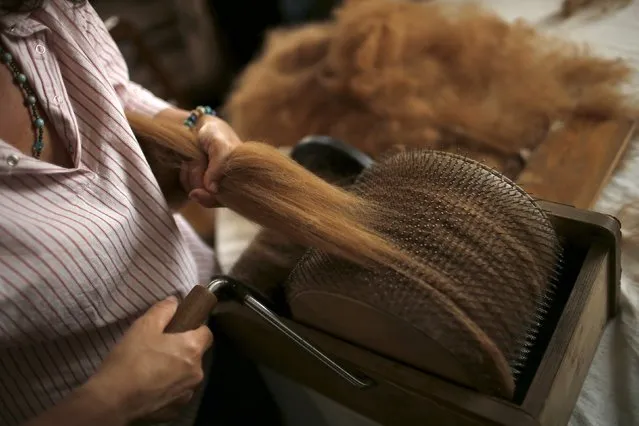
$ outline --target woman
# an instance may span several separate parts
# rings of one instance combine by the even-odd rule
[[[214,338],[205,325],[195,331],[171,335],[162,334],[178,303],[171,295],[185,295],[196,282],[206,280],[214,273],[211,254],[185,222],[174,214],[124,116],[124,109],[168,117],[183,122],[191,112],[176,109],[130,81],[125,61],[99,17],[87,2],[66,0],[32,1],[0,1],[0,108],[0,285],[0,425],[124,425],[135,420],[168,420],[182,413],[175,424],[191,424],[188,407],[198,407],[197,389],[203,388],[203,356]],[[209,158],[208,164],[185,164],[179,176],[185,195],[208,207],[215,206],[215,192],[220,163],[240,141],[231,128],[218,118],[199,112],[192,126]]]

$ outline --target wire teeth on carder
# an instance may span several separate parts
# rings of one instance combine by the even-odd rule
[[[357,192],[387,208],[374,221],[382,232],[437,273],[427,283],[430,293],[395,271],[364,270],[311,249],[304,259],[308,268],[297,268],[287,283],[288,296],[293,300],[296,294],[317,292],[317,288],[374,306],[378,310],[391,313],[424,333],[429,333],[439,311],[442,319],[435,334],[441,345],[462,360],[472,364],[477,358],[475,350],[481,347],[457,320],[458,313],[441,310],[431,294],[440,294],[467,316],[463,321],[474,322],[495,345],[509,364],[515,381],[527,367],[531,356],[536,352],[539,333],[543,328],[559,281],[562,261],[561,245],[546,212],[539,208],[532,198],[508,178],[478,162],[460,155],[434,151],[402,152],[362,172],[355,186]]]
[[[514,379],[518,381],[524,369],[528,364],[530,354],[537,343],[540,331],[544,324],[554,301],[560,274],[560,270],[563,265],[562,261],[558,261],[555,271],[550,280],[538,303],[537,309],[532,316],[531,321],[516,357],[510,364]],[[559,249],[556,257],[561,258]]]

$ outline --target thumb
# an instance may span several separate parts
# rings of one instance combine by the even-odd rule
[[[208,155],[208,166],[204,173],[203,180],[204,188],[212,193],[216,193],[218,189],[217,185],[224,174],[224,164],[229,156],[237,146],[241,145],[239,138],[227,124],[220,120],[207,122],[203,125],[198,135],[201,146]]]
[[[230,150],[227,146],[228,144],[223,135],[212,123],[206,123],[202,130],[200,137],[200,141],[208,156],[208,163],[203,175],[203,184],[206,190],[214,193],[217,192],[217,182],[222,174],[222,166],[224,161]]]
[[[218,192],[218,183],[221,179],[224,174],[223,166],[227,156],[229,150],[221,150],[208,157],[210,158],[208,166],[204,174],[203,180],[206,189],[214,194]]]
[[[174,296],[169,296],[169,297],[155,304],[147,311],[141,319],[151,327],[162,333],[163,331],[176,313],[178,306],[178,299]]]

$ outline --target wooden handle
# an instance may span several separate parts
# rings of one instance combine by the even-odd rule
[[[166,333],[178,333],[193,330],[202,325],[207,319],[218,301],[217,296],[206,289],[206,288],[200,285],[196,285],[189,293],[179,306],[174,316],[171,321],[167,326],[165,330]]]

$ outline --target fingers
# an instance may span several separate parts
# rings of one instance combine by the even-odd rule
[[[178,306],[177,298],[170,296],[168,298],[153,305],[140,319],[158,331],[163,333],[165,329],[176,313]],[[182,335],[184,339],[189,342],[189,346],[196,349],[196,356],[200,357],[207,350],[212,346],[213,340],[213,334],[206,325],[202,325],[194,330],[181,333],[176,333],[176,335]]]
[[[144,423],[140,422],[139,421],[138,425],[148,425],[147,421],[148,422],[157,423],[161,423],[173,421],[178,418],[182,408],[182,405],[169,405],[143,418]]]
[[[174,296],[169,296],[169,297],[153,305],[139,320],[160,331],[161,332],[165,329],[177,311],[178,305],[178,299]]]
[[[183,407],[190,402],[194,395],[195,391],[193,390],[187,390],[177,398],[167,405],[145,417],[144,420],[154,422],[166,422],[174,420],[178,417]]]
[[[239,142],[235,143],[227,140],[223,140],[215,144],[210,145],[208,153],[209,162],[203,177],[205,188],[215,194],[218,190],[218,183],[221,179],[224,173],[224,164],[228,157]]]
[[[218,183],[222,176],[224,163],[234,148],[242,142],[228,124],[216,117],[205,117],[197,130],[198,134],[198,141],[201,147],[207,154],[208,159],[183,164],[180,174],[180,180],[184,188],[189,194],[189,198],[194,200],[206,208],[218,207],[219,204],[215,196],[218,190]]]
[[[188,403],[193,397],[195,393],[196,392],[193,389],[186,391],[183,393],[169,405],[173,406],[182,406]]]
[[[218,183],[223,174],[223,164],[230,153],[231,149],[222,145],[218,145],[215,150],[216,152],[209,153],[209,163],[204,175],[203,179],[205,187],[212,193],[215,194],[218,190]]]
[[[200,188],[192,190],[189,194],[189,198],[197,202],[206,208],[210,208],[217,207],[218,203],[214,195],[204,189]]]
[[[217,192],[217,184],[223,173],[223,164],[233,149],[241,143],[238,137],[228,124],[221,120],[217,119],[208,121],[202,125],[198,133],[199,140],[202,147],[208,155],[208,166],[204,174],[204,188],[213,193]]]
[[[201,160],[203,161],[186,162],[182,164],[180,172],[180,182],[183,188],[188,194],[189,199],[193,200],[202,205],[203,207],[210,208],[218,207],[219,205],[214,194],[203,188],[204,182],[204,173],[207,166],[206,160]]]
[[[206,351],[212,346],[214,340],[212,332],[206,325],[202,325],[198,329],[190,331],[173,334],[175,340],[174,347],[177,351],[177,353],[184,361],[193,374],[188,383],[199,383],[203,375],[202,366],[202,360]]]
[[[206,325],[202,325],[197,329],[189,332],[194,340],[198,345],[201,349],[201,355],[212,346],[214,338],[212,333],[210,329]]]
[[[195,189],[203,187],[203,179],[204,173],[207,167],[207,161],[204,159],[183,163],[180,172],[180,181],[184,189],[189,192]]]
[[[208,156],[208,164],[203,176],[204,188],[213,193],[217,192],[217,179],[221,172],[221,166],[224,159],[225,147],[227,144],[223,133],[219,131],[218,126],[211,122],[209,122],[203,125],[199,133],[200,143]]]

